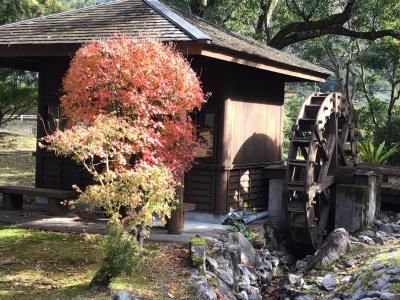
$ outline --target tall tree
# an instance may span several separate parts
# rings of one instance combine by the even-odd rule
[[[0,128],[6,123],[34,108],[37,100],[37,74],[32,72],[27,72],[18,70],[4,69],[0,69]],[[95,0],[0,0],[0,25],[8,23],[41,16],[48,14],[55,13],[65,10],[75,8],[79,8],[99,2]]]
[[[0,127],[17,116],[25,113],[36,106],[37,84],[36,76],[34,73],[22,71],[16,71],[8,69],[0,69]]]
[[[32,18],[52,13],[60,12],[63,8],[63,4],[57,0],[2,0],[0,3],[0,24],[15,22],[20,20]]]
[[[400,40],[400,1],[394,0],[272,0],[170,0],[171,3],[187,9],[193,13],[201,15],[229,28],[236,30],[247,35],[252,35],[274,47],[280,49],[299,42],[328,35],[336,35],[369,40],[375,40],[386,36],[390,36]]]

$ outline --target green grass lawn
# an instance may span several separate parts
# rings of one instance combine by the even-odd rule
[[[88,235],[66,234],[32,230],[0,225],[0,299],[110,299],[110,293],[88,292],[87,286],[103,258],[102,247],[103,237],[98,235]],[[133,275],[116,278],[112,283],[111,288],[131,290],[134,294],[142,299],[171,299],[171,294],[177,299],[190,299],[191,290],[186,280],[188,269],[188,247],[173,245],[161,245],[149,242],[145,247],[145,254],[142,262]],[[30,154],[4,154],[5,151],[24,150],[34,151],[36,142],[35,138],[11,133],[0,132],[0,185],[13,185],[34,186],[35,168],[35,158]]]
[[[36,138],[31,135],[26,135],[13,133],[9,132],[1,131],[0,134],[0,151],[11,151],[16,150],[35,151],[36,147]]]
[[[4,152],[19,150],[31,151],[35,150],[36,141],[35,137],[4,132],[0,132],[0,185],[11,185],[34,186],[35,178],[35,158],[30,153],[26,154],[15,153],[9,154],[5,154]]]
[[[0,154],[0,185],[11,185],[30,186],[34,186],[35,180],[35,158],[30,154]]]
[[[80,235],[39,231],[7,226],[0,226],[0,299],[109,299],[111,293],[88,292],[87,286],[103,258],[101,247],[103,236],[86,234]],[[190,287],[186,280],[187,276],[187,267],[188,251],[186,247],[173,245],[161,245],[154,243],[147,243],[145,247],[145,254],[142,262],[133,275],[116,278],[113,282],[111,288],[131,290],[134,294],[142,299],[170,299],[168,293],[173,295],[176,299],[191,299],[190,292]]]

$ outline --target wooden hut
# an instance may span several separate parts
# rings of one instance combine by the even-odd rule
[[[58,109],[62,80],[74,52],[83,44],[99,38],[105,38],[120,34],[138,37],[149,36],[157,38],[164,42],[172,42],[186,55],[201,78],[205,92],[211,92],[212,96],[202,111],[194,116],[199,126],[199,135],[204,141],[204,147],[199,150],[198,162],[185,178],[184,202],[196,203],[197,209],[220,213],[224,213],[246,201],[251,207],[266,208],[267,204],[268,187],[261,179],[261,170],[265,167],[280,161],[281,157],[284,86],[287,81],[324,81],[330,74],[324,69],[288,54],[266,46],[212,24],[197,17],[168,6],[156,0],[119,0],[113,2],[33,19],[6,25],[0,27],[0,67],[6,67],[37,71],[39,75],[39,92],[38,111],[46,125]],[[83,186],[91,179],[83,170],[68,159],[57,157],[51,153],[36,149],[36,187],[69,190],[74,183]],[[38,138],[44,135],[42,122],[38,122]]]

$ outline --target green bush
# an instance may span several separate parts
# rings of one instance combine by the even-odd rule
[[[102,262],[100,268],[90,283],[89,288],[103,287],[107,288],[113,278],[122,274],[130,274],[138,264],[140,260],[139,254],[140,250],[136,241],[133,236],[124,231],[123,227],[113,226],[109,226],[109,231],[106,237],[104,249],[105,249],[105,258]]]
[[[362,160],[364,162],[372,164],[382,164],[387,162],[389,158],[393,156],[394,154],[398,153],[398,149],[397,147],[393,147],[386,151],[385,146],[385,142],[380,143],[377,147],[370,141],[365,142],[363,141],[359,141],[358,144],[360,152],[360,157]]]
[[[299,95],[295,96],[285,99],[284,110],[284,122],[283,127],[284,134],[282,152],[282,159],[286,161],[290,143],[290,138],[292,134],[292,128],[295,123],[300,110],[305,98],[304,96]]]
[[[400,141],[399,137],[400,129],[400,117],[395,117],[392,121],[381,127],[376,130],[374,136],[374,140],[376,144],[381,144],[379,143],[385,142],[388,148],[392,148],[397,147],[397,149],[400,149]],[[396,151],[388,160],[388,164],[400,165],[400,151]]]
[[[253,236],[252,232],[248,227],[247,225],[240,221],[234,221],[228,228],[229,231],[234,232],[238,232],[240,233],[249,240],[253,238]]]

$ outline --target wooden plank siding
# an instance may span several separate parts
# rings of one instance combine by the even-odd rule
[[[278,160],[280,159],[282,136],[282,105],[248,102],[241,100],[237,100],[227,99],[225,105],[226,109],[225,126],[225,139],[226,143],[225,150],[225,162],[235,165],[245,163],[255,163]]]
[[[268,187],[262,179],[261,176],[261,172],[262,168],[245,168],[241,169],[236,169],[228,171],[228,192],[227,209],[232,208],[236,208],[240,207],[246,202],[250,208],[265,209],[267,208],[266,201],[265,201],[268,194]]]
[[[217,117],[216,123],[215,154],[212,161],[199,161],[186,176],[184,201],[196,203],[197,209],[209,210],[219,213],[226,213],[232,208],[240,207],[245,201],[250,207],[261,209],[267,209],[268,185],[261,177],[261,170],[265,167],[280,160],[282,139],[283,96],[285,78],[247,67],[202,57],[191,57],[192,66],[200,74],[205,93],[210,91],[211,95],[205,109],[216,113]]]
[[[39,71],[39,91],[38,112],[40,117],[37,122],[38,138],[42,137],[51,130],[52,117],[59,117],[51,115],[59,108],[59,99],[61,94],[62,80],[69,65],[70,59],[65,57],[49,57],[42,59]],[[43,149],[38,147],[36,153],[36,188],[43,188],[58,189],[67,190],[71,190],[73,185],[77,185],[81,187],[87,186],[92,181],[90,175],[80,166],[70,159],[64,157],[60,157]]]
[[[196,166],[186,175],[185,182],[185,194],[184,198],[185,202],[194,203],[196,204],[196,209],[205,210],[214,210],[214,204],[215,174],[215,170],[209,168],[205,168],[200,166]]]

